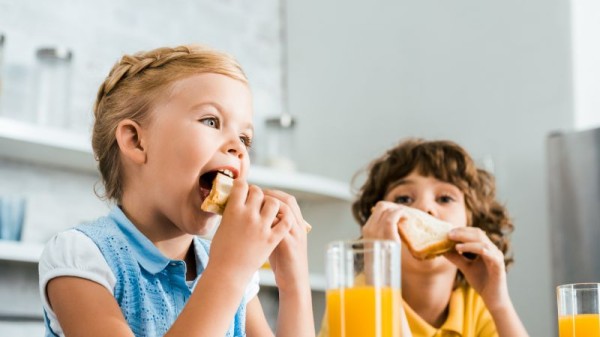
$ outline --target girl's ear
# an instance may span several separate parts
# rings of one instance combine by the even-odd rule
[[[147,159],[147,155],[142,135],[143,135],[143,131],[140,125],[136,122],[129,119],[124,119],[117,125],[116,134],[116,139],[122,154],[124,156],[136,164],[144,164]]]

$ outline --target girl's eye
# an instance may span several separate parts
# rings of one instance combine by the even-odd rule
[[[394,202],[400,204],[404,204],[406,205],[412,203],[412,201],[413,201],[411,197],[405,195],[401,195],[394,198]]]
[[[200,120],[201,123],[205,125],[213,128],[218,129],[220,128],[220,122],[218,118],[214,117],[208,117]]]
[[[454,201],[454,198],[448,195],[443,195],[438,198],[439,202],[444,203],[449,203]]]
[[[252,145],[252,138],[246,135],[243,135],[239,137],[242,142],[246,147],[246,148],[250,148]]]

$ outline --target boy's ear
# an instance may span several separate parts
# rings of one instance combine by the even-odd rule
[[[140,125],[136,122],[129,119],[124,119],[117,125],[116,134],[116,139],[122,154],[131,161],[137,164],[142,164],[146,162],[147,157],[145,145],[145,139],[143,139],[143,131]]]

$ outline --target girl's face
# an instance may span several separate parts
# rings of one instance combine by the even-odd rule
[[[393,184],[385,196],[383,200],[394,202],[421,210],[439,219],[453,224],[457,226],[467,226],[467,212],[464,195],[459,188],[454,185],[447,182],[441,181],[433,177],[427,177],[422,175],[416,171],[414,171]],[[436,258],[424,261],[419,261],[413,258],[403,244],[402,260],[403,268],[416,268],[421,271],[423,266],[427,265],[431,268],[455,268],[454,265],[444,258]]]
[[[215,226],[217,217],[200,209],[201,203],[208,194],[212,181],[217,170],[230,170],[236,178],[245,179],[249,165],[248,149],[253,136],[252,115],[252,100],[249,88],[245,83],[220,74],[204,73],[185,78],[174,83],[172,90],[167,98],[151,112],[151,121],[147,127],[147,167],[142,173],[147,186],[144,197],[149,204],[149,210],[154,212],[161,223],[170,223],[185,233],[202,235],[207,233]]]

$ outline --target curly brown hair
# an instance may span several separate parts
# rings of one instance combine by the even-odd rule
[[[369,165],[366,170],[368,176],[365,182],[359,190],[356,201],[352,205],[352,212],[361,227],[365,224],[377,202],[383,200],[393,183],[398,181],[415,171],[425,176],[432,176],[442,181],[450,183],[458,187],[464,195],[469,226],[477,227],[484,230],[493,243],[503,252],[505,265],[510,266],[513,262],[513,255],[511,250],[510,235],[514,228],[506,208],[496,200],[494,177],[487,171],[477,168],[471,156],[459,145],[451,141],[431,141],[410,138],[401,142]],[[464,278],[460,272],[457,275],[457,284],[464,283]]]

